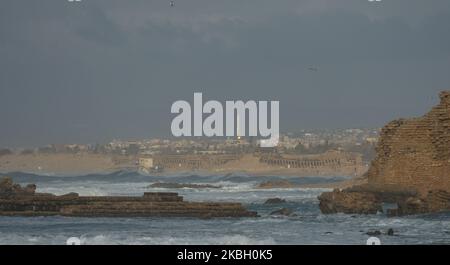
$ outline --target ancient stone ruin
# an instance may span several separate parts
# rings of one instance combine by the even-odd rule
[[[347,189],[324,193],[319,196],[320,208],[323,213],[375,213],[383,210],[391,215],[399,215],[434,212],[450,210],[450,91],[445,91],[440,93],[440,103],[429,112],[420,118],[406,119],[401,119],[390,122],[381,131],[379,143],[376,150],[377,154],[367,173],[367,184],[353,187]],[[389,204],[396,206],[388,209],[383,209]]]
[[[35,193],[36,187],[34,184],[28,185],[24,188],[18,184],[14,184],[10,178],[3,178],[0,182],[0,215],[9,216],[50,216],[54,215],[86,217],[195,217],[202,218],[225,217],[253,217],[258,216],[256,212],[246,210],[240,203],[212,202],[188,202],[176,193],[164,192],[146,192],[142,197],[130,196],[80,196],[76,193],[71,193],[59,196],[45,193]]]

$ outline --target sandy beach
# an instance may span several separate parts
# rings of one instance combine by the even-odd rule
[[[18,154],[6,155],[0,157],[0,173],[17,172],[23,172],[48,175],[73,175],[97,173],[104,173],[116,171],[121,169],[120,165],[115,164],[113,157],[103,155],[82,153],[84,154],[32,154],[22,155]]]

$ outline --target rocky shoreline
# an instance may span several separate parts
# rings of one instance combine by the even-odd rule
[[[323,214],[343,213],[350,214],[375,214],[379,212],[385,213],[389,216],[397,216],[432,213],[444,211],[450,211],[450,192],[439,190],[430,191],[425,197],[421,196],[413,191],[409,192],[393,192],[376,190],[372,190],[368,187],[356,187],[357,189],[353,188],[341,190],[336,189],[331,192],[322,193],[319,197],[320,202],[319,206]]]

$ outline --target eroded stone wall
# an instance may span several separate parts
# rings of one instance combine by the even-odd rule
[[[382,190],[411,189],[415,190],[424,196],[431,190],[441,190],[450,191],[450,91],[445,91],[440,93],[440,103],[431,110],[430,112],[419,118],[407,119],[401,119],[390,122],[382,129],[379,143],[376,150],[378,154],[368,170],[368,182],[370,186]]]

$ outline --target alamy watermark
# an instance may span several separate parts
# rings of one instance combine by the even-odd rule
[[[202,93],[194,93],[194,98],[193,111],[189,102],[183,100],[179,100],[173,103],[171,107],[171,113],[178,114],[172,121],[171,126],[172,135],[177,137],[184,136],[205,136],[209,137],[218,136],[239,137],[252,136],[265,138],[259,142],[262,147],[273,147],[277,145],[279,141],[279,101],[255,101],[251,100],[244,102],[240,100],[234,101],[226,101],[224,108],[221,102],[213,100],[208,101],[203,104],[203,97]],[[268,118],[269,106],[270,102],[270,127]],[[209,114],[204,120],[204,114]],[[248,123],[248,130],[245,128]],[[224,113],[225,115],[225,125],[224,122]]]

